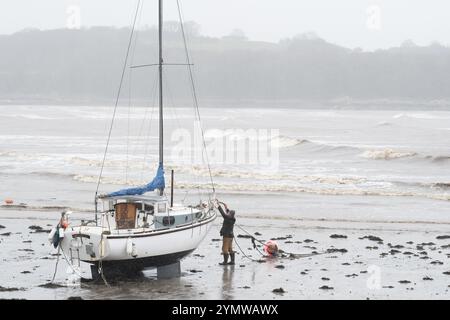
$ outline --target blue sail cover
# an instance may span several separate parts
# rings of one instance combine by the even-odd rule
[[[146,185],[139,187],[123,189],[112,193],[108,194],[108,197],[120,196],[133,195],[141,195],[145,193],[150,191],[154,191],[156,189],[164,189],[165,187],[164,171],[162,163],[160,163],[155,177],[151,182]]]

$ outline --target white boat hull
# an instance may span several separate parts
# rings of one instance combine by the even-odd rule
[[[104,228],[97,226],[83,226],[67,228],[60,245],[68,259],[81,261],[97,265],[101,263],[103,267],[110,266],[123,266],[127,268],[140,269],[168,265],[178,261],[196,249],[207,234],[211,227],[216,215],[191,224],[160,230],[133,229],[133,233],[119,231],[108,234]]]

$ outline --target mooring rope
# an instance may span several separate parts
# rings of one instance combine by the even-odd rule
[[[54,272],[51,282],[52,283],[54,282],[56,275],[58,267],[60,254],[60,247],[58,244],[57,259]]]
[[[279,251],[281,254],[285,254],[296,257],[301,258],[313,256],[320,255],[328,253],[327,251],[318,252],[302,254],[294,253],[286,251],[279,249]],[[252,241],[256,241],[260,243],[264,246],[266,244],[261,241],[257,239],[250,233],[238,224],[235,224],[235,227],[236,226],[251,237]],[[265,256],[264,254],[260,252],[260,251],[254,243],[254,247],[261,255]],[[279,256],[282,258],[283,258],[283,256]],[[236,243],[237,245],[237,240]]]
[[[76,275],[80,277],[80,279],[88,280],[88,279],[83,277],[81,273],[80,273],[76,270],[75,269],[73,266],[73,265],[68,259],[64,251],[60,245],[59,246],[61,249],[62,254],[64,258],[68,265]]]
[[[233,237],[234,240],[241,253],[243,254],[243,256],[250,260],[255,262],[259,262],[259,260],[254,259],[250,257],[246,254],[245,253],[240,246],[237,240],[236,241],[236,237]]]

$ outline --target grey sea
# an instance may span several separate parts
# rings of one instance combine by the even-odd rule
[[[418,108],[375,109],[337,108],[322,109],[267,107],[218,108],[213,106],[201,109],[202,124],[209,153],[210,170],[202,161],[189,161],[185,151],[192,155],[200,145],[182,144],[183,138],[196,136],[195,112],[190,108],[167,108],[165,132],[166,181],[172,168],[175,172],[175,199],[179,202],[197,202],[206,199],[212,175],[217,196],[237,211],[239,225],[261,240],[275,239],[284,251],[294,253],[322,253],[313,257],[268,259],[258,263],[262,256],[253,248],[249,238],[237,237],[238,264],[233,267],[220,267],[219,219],[206,239],[194,253],[182,261],[183,276],[178,279],[158,280],[151,269],[141,279],[107,286],[67,284],[67,265],[61,259],[56,276],[57,287],[42,286],[52,279],[56,261],[55,252],[46,240],[48,234],[28,228],[35,225],[47,230],[56,223],[62,210],[73,210],[72,220],[92,218],[94,197],[113,111],[113,107],[0,105],[0,200],[12,200],[13,204],[2,204],[0,211],[0,298],[57,299],[79,296],[85,299],[292,299],[370,299],[384,298],[449,299],[450,278],[450,111],[435,111]],[[120,107],[117,112],[99,191],[106,192],[152,180],[158,163],[157,112],[152,108]],[[253,162],[249,160],[254,140],[268,147],[265,160]],[[232,160],[216,152],[230,141],[241,146],[233,149],[238,156]],[[89,277],[88,267],[83,266],[83,275]],[[245,234],[238,227],[235,235]]]

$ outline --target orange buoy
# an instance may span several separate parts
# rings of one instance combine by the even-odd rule
[[[264,244],[263,249],[269,256],[273,256],[277,255],[278,251],[278,246],[276,242],[272,240],[269,240]]]
[[[8,198],[9,199],[6,199],[4,200],[5,204],[10,205],[11,205],[15,202],[13,200]]]

